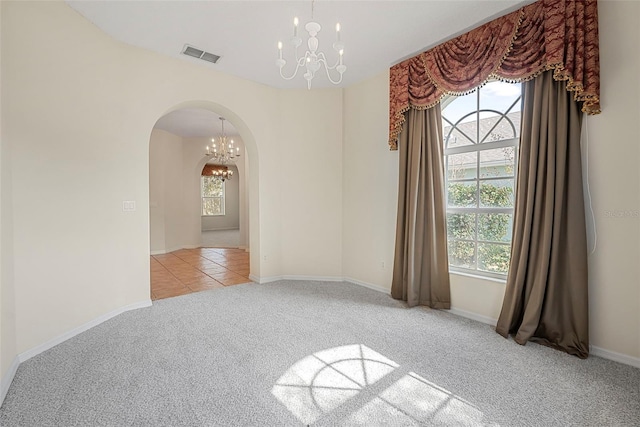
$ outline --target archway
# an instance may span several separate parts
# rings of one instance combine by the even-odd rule
[[[202,220],[202,241],[200,247],[231,247],[249,251],[249,226],[248,217],[249,205],[248,196],[250,189],[247,183],[247,175],[249,167],[244,164],[248,159],[246,155],[241,155],[223,165],[232,172],[232,178],[221,181],[217,178],[201,176],[205,171],[207,164],[220,166],[219,162],[209,158],[199,158],[191,171],[193,180],[191,185],[193,189],[208,188],[202,180],[211,179],[212,189],[224,192],[223,202],[218,202],[202,210],[220,209],[219,213],[207,213],[192,212],[195,221]],[[243,143],[236,134],[233,139],[238,148],[245,152]]]
[[[252,133],[244,121],[235,113],[222,105],[208,101],[188,101],[176,105],[164,111],[156,121],[170,113],[182,110],[203,110],[216,116],[224,116],[235,128],[244,146],[246,157],[238,169],[242,171],[236,179],[246,182],[245,189],[249,187],[246,206],[241,219],[243,223],[241,228],[247,239],[241,243],[242,248],[249,251],[251,270],[246,272],[246,276],[250,276],[255,281],[259,276],[260,262],[259,245],[259,209],[258,150]],[[195,148],[185,149],[185,166],[191,170],[183,173],[182,179],[184,183],[183,193],[184,203],[191,206],[182,213],[187,213],[180,227],[180,243],[178,248],[169,246],[168,249],[188,249],[201,247],[201,211],[193,208],[196,204],[200,206],[200,177],[202,169],[207,160],[203,155],[204,144],[193,144]],[[151,189],[151,176],[150,179],[149,206],[150,242],[151,252],[153,256],[153,209],[159,206],[153,199],[154,195]],[[152,158],[151,141],[154,136],[153,131],[150,136],[149,154],[150,166],[151,171]],[[198,150],[198,155],[202,150],[202,154],[195,158],[195,152],[186,153],[192,149]]]

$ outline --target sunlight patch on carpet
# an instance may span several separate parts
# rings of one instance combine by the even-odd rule
[[[398,364],[364,345],[360,344],[331,348],[317,352],[298,361],[282,375],[272,389],[272,394],[293,414],[303,423],[310,424],[359,395],[365,390],[399,368]],[[409,372],[378,393],[371,396],[345,420],[350,424],[359,425],[383,424],[388,425],[422,425],[426,423],[446,426],[483,425],[498,426],[494,423],[487,423],[483,413],[477,407],[443,388],[425,379],[413,372]]]
[[[272,394],[283,404],[302,422],[308,424],[315,421],[324,414],[329,412],[355,396],[364,388],[376,382],[398,367],[396,363],[367,347],[363,345],[349,345],[324,350],[313,354],[295,363],[285,374],[281,376],[272,390]]]

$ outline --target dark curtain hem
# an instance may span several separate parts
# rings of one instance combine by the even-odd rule
[[[504,337],[511,334],[516,342],[522,345],[531,340],[582,358],[587,358],[589,350],[588,315],[588,263],[580,143],[582,116],[579,106],[566,91],[566,82],[555,81],[551,72],[547,72],[523,85],[523,106],[511,259],[505,294],[496,332]]]

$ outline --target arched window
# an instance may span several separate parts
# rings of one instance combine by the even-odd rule
[[[495,81],[489,83],[470,94],[447,99],[442,105],[445,168],[447,196],[447,230],[449,263],[452,271],[471,272],[494,277],[505,277],[508,271],[513,220],[515,183],[521,111],[521,85]]]

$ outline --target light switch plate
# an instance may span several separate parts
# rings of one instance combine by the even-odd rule
[[[134,201],[123,201],[123,211],[128,212],[136,211],[136,202]]]

